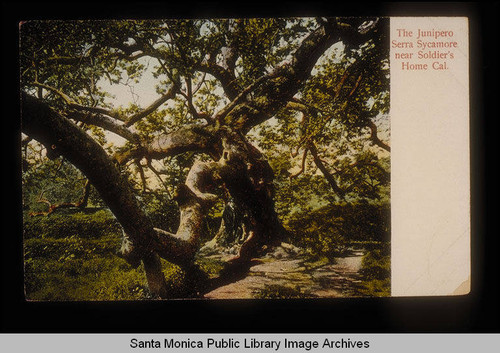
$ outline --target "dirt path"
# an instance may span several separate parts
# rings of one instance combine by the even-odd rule
[[[251,267],[246,277],[240,280],[218,288],[206,294],[204,298],[217,299],[241,299],[287,297],[291,298],[318,297],[339,297],[352,296],[354,284],[358,282],[358,272],[361,267],[361,259],[364,253],[363,251],[353,251],[348,257],[338,258],[334,264],[325,260],[313,262],[299,249],[287,244],[283,244],[272,252],[261,258],[257,259],[257,263]]]

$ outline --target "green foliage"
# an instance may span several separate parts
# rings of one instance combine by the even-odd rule
[[[390,236],[390,215],[388,205],[356,204],[346,204],[342,205],[330,205],[306,212],[295,212],[288,217],[285,226],[292,232],[290,241],[300,246],[306,247],[314,255],[323,255],[332,259],[345,253],[348,249],[348,245],[355,241],[388,241]]]
[[[23,173],[22,177],[23,209],[27,211],[36,212],[45,212],[49,209],[44,199],[54,205],[62,203],[73,203],[79,201],[83,197],[86,179],[77,169],[65,160],[61,158],[50,160],[35,156],[41,153],[41,147],[36,145],[31,145],[28,151],[23,154]],[[89,206],[103,206],[103,202],[95,190],[91,185],[88,203]]]
[[[158,193],[141,193],[138,197],[145,206],[147,212],[155,227],[171,232],[175,232],[178,228],[180,215],[177,204],[166,194]]]
[[[225,263],[217,259],[215,259],[207,257],[199,257],[196,261],[197,265],[210,277],[214,277],[220,274],[220,272],[224,269]]]
[[[73,237],[84,238],[98,238],[110,235],[121,235],[121,228],[119,224],[108,210],[100,210],[94,213],[89,213],[96,210],[88,210],[87,213],[81,212],[73,213],[61,211],[45,216],[37,216],[33,217],[27,216],[24,219],[24,239],[37,238],[69,238]]]
[[[139,269],[133,269],[122,259],[115,255],[120,243],[121,233],[115,220],[110,216],[109,212],[100,211],[93,215],[85,215],[81,214],[39,218],[40,222],[28,222],[25,226],[25,236],[24,247],[25,271],[25,292],[28,300],[126,300],[141,299],[145,293],[145,280],[143,272]],[[53,225],[50,218],[54,218]]]
[[[145,298],[147,293],[144,275],[142,269],[132,269],[124,260],[109,254],[110,248],[106,256],[95,254],[83,259],[73,254],[61,260],[57,259],[46,259],[42,257],[33,258],[25,257],[25,293],[28,300],[110,300],[135,300]],[[47,251],[50,247],[50,239],[44,240],[48,245]],[[87,242],[85,246],[93,246]],[[30,247],[29,241],[25,246]]]
[[[390,243],[383,243],[382,245],[374,249],[369,250],[362,258],[362,268],[360,271],[362,281],[357,290],[361,295],[378,297],[391,295],[390,279],[391,273],[390,250]]]
[[[333,219],[319,218],[318,213],[310,217],[305,216],[298,219],[291,219],[287,225],[292,231],[293,237],[292,242],[299,246],[307,248],[313,255],[324,255],[331,259],[341,255],[347,250],[346,245],[346,240],[339,234],[338,229],[341,224],[338,219]]]
[[[23,89],[36,93],[37,87],[32,83],[40,82],[58,89],[79,103],[89,106],[107,106],[106,99],[109,95],[99,84],[105,81],[127,84],[129,80],[139,80],[145,72],[157,79],[157,93],[163,93],[174,84],[186,93],[188,80],[197,89],[191,100],[198,111],[212,114],[228,102],[217,79],[200,71],[200,66],[209,59],[219,65],[234,65],[235,85],[242,89],[280,63],[288,60],[302,39],[318,26],[318,21],[312,18],[252,18],[246,19],[221,19],[125,21],[28,21],[21,26],[21,68]],[[282,109],[273,119],[257,127],[258,133],[255,141],[269,158],[273,166],[278,166],[278,193],[284,192],[285,183],[293,168],[300,164],[300,157],[291,159],[288,155],[291,151],[302,152],[308,141],[313,141],[340,187],[347,190],[351,198],[377,199],[386,195],[388,164],[382,161],[368,144],[366,133],[368,122],[378,120],[380,125],[386,125],[389,102],[389,79],[387,26],[383,25],[366,42],[352,45],[345,41],[335,44],[318,62],[310,78],[306,80],[298,95],[299,99],[306,104],[306,110]],[[193,116],[183,95],[177,94],[169,103],[135,124],[134,128],[144,142],[177,129],[184,124],[199,123]],[[176,157],[164,160],[165,184],[176,185],[180,182]],[[306,171],[300,178],[315,183],[317,171],[309,155]],[[64,105],[58,95],[43,89],[44,100],[63,110]],[[338,201],[338,195],[328,190],[328,185],[321,185],[316,192],[330,201]],[[115,112],[130,115],[141,108],[132,102],[128,107],[113,107]],[[92,128],[91,134],[104,146],[106,138],[100,129]],[[228,47],[233,49],[235,62],[222,63]],[[148,61],[130,58],[135,53],[146,52]],[[137,179],[138,170],[127,169]],[[181,169],[191,164],[180,163]],[[293,183],[292,188],[298,189],[300,185]],[[368,163],[361,165],[360,159]],[[110,154],[114,150],[108,146]]]
[[[371,249],[363,256],[362,263],[362,270],[360,271],[364,278],[369,280],[376,279],[381,280],[387,278],[390,274],[390,243],[384,243],[384,245]]]
[[[390,240],[390,208],[388,204],[365,204],[347,204],[340,207],[334,208],[333,215],[342,215],[343,219],[342,229],[340,231],[343,237],[351,240],[362,241],[371,241],[386,242]]]
[[[358,293],[364,296],[375,297],[391,297],[391,287],[390,276],[381,280],[376,279],[368,281],[364,281],[361,287],[357,289]]]
[[[137,300],[150,298],[142,265],[134,270],[125,260],[115,255],[121,242],[121,231],[116,221],[108,211],[99,211],[93,214],[80,214],[40,217],[25,219],[24,261],[25,267],[25,292],[27,300]],[[192,287],[179,267],[162,260],[163,269],[171,296],[186,296]]]

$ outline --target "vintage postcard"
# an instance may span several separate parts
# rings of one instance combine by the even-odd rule
[[[172,299],[265,299],[464,295],[470,291],[470,241],[468,19],[464,17],[299,17],[295,18],[201,18],[197,19],[24,21],[19,25],[22,134],[23,227],[25,296],[30,301],[97,301]]]

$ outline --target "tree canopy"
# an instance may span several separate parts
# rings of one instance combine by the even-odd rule
[[[207,234],[206,219],[211,215],[220,215],[230,205],[239,212],[244,241],[232,263],[245,263],[262,247],[283,239],[298,216],[326,205],[353,203],[387,203],[390,183],[388,20],[380,18],[246,18],[242,19],[193,19],[94,21],[31,21],[22,23],[20,31],[20,69],[22,97],[23,165],[24,208],[33,216],[50,214],[60,207],[86,207],[89,203],[108,206],[125,231],[121,254],[133,265],[144,264],[150,290],[163,298],[168,295],[158,259],[163,258],[190,270],[201,241],[228,233],[231,221],[226,217],[215,234]],[[150,87],[153,92],[137,94],[134,89]],[[124,86],[130,91],[128,96],[119,93]]]

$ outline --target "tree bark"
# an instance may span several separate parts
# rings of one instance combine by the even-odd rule
[[[161,271],[158,255],[173,263],[186,267],[191,266],[194,256],[192,243],[169,233],[155,230],[151,221],[139,205],[125,177],[121,175],[119,170],[100,145],[91,138],[82,130],[67,119],[59,115],[44,103],[35,98],[22,92],[22,131],[45,145],[52,155],[62,155],[75,166],[85,175],[100,194],[103,200],[113,213],[129,238],[132,246],[128,247],[129,251],[126,255],[143,261],[147,275],[149,288],[157,295],[165,296],[167,292],[164,276]],[[191,206],[193,201],[184,196],[181,210],[184,205]]]
[[[246,262],[255,256],[263,245],[270,245],[281,240],[286,232],[278,218],[275,210],[273,196],[273,171],[265,158],[258,149],[251,145],[241,133],[227,129],[223,129],[222,138],[223,149],[221,158],[215,163],[210,163],[211,173],[219,178],[217,182],[225,188],[233,200],[237,211],[241,213],[239,219],[240,224],[232,224],[230,228],[241,227],[243,240],[238,255],[232,261]],[[227,228],[228,222],[224,222],[212,243],[217,243],[218,238],[224,238],[223,233],[235,230]]]

